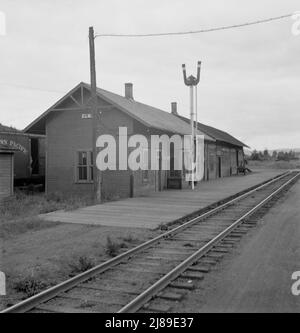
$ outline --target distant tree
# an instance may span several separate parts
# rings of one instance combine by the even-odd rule
[[[259,153],[255,150],[254,150],[251,155],[250,158],[250,160],[260,160],[260,158]]]
[[[293,160],[297,160],[298,158],[295,151],[291,150],[290,151],[286,152],[288,151],[282,152],[284,151],[279,151],[277,154],[277,159],[275,160],[281,161],[279,160],[288,161]]]
[[[280,161],[290,161],[291,157],[290,152],[286,152],[280,151],[279,153],[278,151],[277,160]]]
[[[263,159],[265,160],[269,160],[270,159],[270,155],[269,154],[268,149],[265,149],[263,152]]]
[[[275,149],[272,154],[272,159],[275,160],[277,159],[277,152]]]
[[[296,158],[295,152],[291,150],[289,152],[289,156],[290,160],[295,160]]]
[[[278,161],[283,160],[284,160],[285,156],[284,158],[284,152],[283,151],[279,151],[277,155],[277,159]]]

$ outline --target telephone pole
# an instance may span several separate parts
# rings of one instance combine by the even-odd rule
[[[89,40],[90,62],[90,69],[91,91],[92,113],[92,141],[93,163],[93,171],[94,193],[94,197],[97,202],[101,202],[101,192],[100,175],[96,165],[97,150],[96,143],[97,138],[98,120],[98,112],[97,93],[96,89],[97,89],[96,77],[95,56],[95,44],[94,42],[95,38],[94,31],[93,27],[89,27]]]

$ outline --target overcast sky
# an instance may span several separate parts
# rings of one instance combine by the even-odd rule
[[[279,21],[231,30],[186,36],[130,39],[110,38],[96,38],[97,86],[120,94],[124,93],[124,82],[134,83],[134,99],[170,111],[170,103],[177,100],[179,113],[189,116],[189,92],[182,79],[181,64],[186,62],[188,75],[196,73],[196,60],[203,60],[201,81],[199,85],[199,120],[204,123],[227,131],[246,143],[254,149],[300,147],[300,35],[296,36],[290,32],[294,21],[290,18]],[[90,0],[82,1],[76,0],[1,0],[0,9],[6,16],[6,36],[0,36],[0,122],[22,129],[81,81],[89,82],[88,28],[92,24],[97,33],[140,33],[193,30],[241,23],[300,11],[300,0],[254,0],[250,1],[232,0]]]

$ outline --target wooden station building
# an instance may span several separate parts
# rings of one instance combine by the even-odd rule
[[[82,82],[25,128],[24,132],[31,135],[41,135],[46,137],[46,193],[59,192],[69,195],[93,195],[93,188],[92,121],[90,85]],[[118,143],[119,127],[127,127],[128,135],[141,134],[150,139],[151,135],[173,134],[190,135],[190,125],[187,119],[178,115],[173,103],[173,111],[169,113],[148,105],[135,101],[133,97],[133,86],[128,82],[125,86],[125,95],[123,96],[98,88],[97,93],[98,112],[96,122],[98,136],[102,134],[111,134]],[[140,196],[155,191],[160,191],[166,188],[184,188],[190,186],[185,179],[185,173],[171,170],[167,171],[161,170],[154,171],[150,170],[106,170],[101,172],[101,197],[106,200],[122,197]],[[244,160],[243,150],[244,144],[226,133],[211,127],[198,123],[198,134],[203,134],[205,142],[205,180],[236,174],[238,165]]]

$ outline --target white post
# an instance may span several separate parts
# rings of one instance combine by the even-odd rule
[[[194,190],[194,94],[193,90],[194,88],[191,84],[190,89],[190,110],[191,128],[191,159],[192,161],[191,166],[192,178],[191,176],[192,182],[192,190]]]
[[[198,107],[197,94],[198,96],[197,90],[197,86],[195,86],[195,109],[196,119],[195,128],[197,131],[198,127]]]
[[[196,138],[198,127],[198,104],[197,97],[198,99],[197,85],[195,85],[195,120],[195,138]],[[195,152],[195,174],[196,174],[198,166],[197,163],[197,146],[198,144],[196,139]]]

